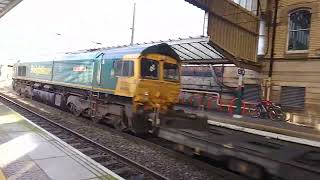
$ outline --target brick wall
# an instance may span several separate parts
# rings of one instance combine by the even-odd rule
[[[320,123],[319,119],[320,115],[320,1],[310,0],[279,0],[279,6],[275,46],[275,60],[273,68],[271,99],[275,101],[280,101],[281,86],[287,86],[304,87],[306,88],[305,101],[305,108],[298,110],[289,110],[291,113],[291,120],[311,125],[315,125]],[[289,13],[300,8],[310,9],[311,13],[311,25],[309,43],[309,51],[302,53],[293,53],[287,51],[288,43],[288,27]],[[271,44],[271,39],[270,40],[268,54],[262,60],[263,67],[262,78],[265,82],[268,79],[269,63]],[[275,7],[271,4],[271,10]],[[269,4],[273,2],[269,0]],[[269,39],[271,38],[271,31]]]

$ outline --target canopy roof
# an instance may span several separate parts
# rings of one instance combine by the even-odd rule
[[[0,18],[6,14],[8,12],[14,7],[22,1],[23,0],[0,0]]]
[[[117,46],[100,48],[92,49],[88,49],[56,55],[55,57],[46,57],[45,60],[69,60],[94,59],[102,53],[110,59],[120,59],[127,55],[138,55],[146,53],[157,53],[167,55],[181,60],[185,64],[235,64],[234,62],[218,52],[217,47],[214,46],[210,40],[210,37],[201,36],[199,37],[192,37],[183,39],[181,38],[174,40],[169,39],[165,41],[152,42],[148,43],[139,43],[132,45]]]
[[[183,63],[188,64],[232,64],[232,62],[224,57],[224,56],[217,51],[214,47],[210,45],[210,38],[206,36],[201,36],[199,37],[192,37],[183,39],[181,38],[174,40],[168,39],[170,40],[145,43],[138,43],[131,46],[127,45],[121,46],[117,46],[95,49],[90,49],[82,50],[77,52],[73,52],[67,53],[71,55],[74,54],[93,52],[101,52],[105,53],[109,56],[114,56],[114,58],[121,56],[125,54],[139,54],[145,52],[149,48],[158,46],[162,44],[167,44],[175,51],[170,53],[173,57],[175,53]],[[159,54],[163,54],[170,50],[164,50],[166,51]],[[159,47],[158,52],[160,48]]]
[[[191,37],[186,39],[170,40],[165,42],[170,45],[179,55],[183,63],[190,64],[216,64],[229,63],[233,63],[227,59],[213,47],[210,44],[210,38],[207,36],[202,36],[200,37]]]

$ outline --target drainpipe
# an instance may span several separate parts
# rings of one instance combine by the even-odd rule
[[[275,0],[275,9],[273,19],[273,30],[271,46],[271,52],[269,68],[268,76],[267,91],[267,100],[270,100],[272,84],[273,65],[274,63],[274,50],[275,46],[276,32],[277,22],[278,8],[279,0]]]

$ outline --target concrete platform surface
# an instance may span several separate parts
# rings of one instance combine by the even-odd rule
[[[308,127],[300,126],[286,122],[282,122],[269,120],[265,119],[260,119],[248,117],[238,118],[233,118],[230,114],[219,112],[215,112],[203,111],[193,108],[188,108],[183,106],[179,106],[176,108],[185,110],[187,112],[199,114],[207,116],[209,120],[207,124],[228,128],[235,130],[243,131],[254,134],[265,136],[293,142],[320,147],[320,131],[316,129]]]
[[[122,179],[121,177],[99,164],[53,135],[47,132],[4,105],[0,103],[0,180],[6,179],[13,180],[27,179],[44,180],[72,180],[115,179]]]

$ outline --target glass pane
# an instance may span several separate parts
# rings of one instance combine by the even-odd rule
[[[171,80],[179,80],[179,70],[178,65],[174,64],[164,63],[164,79]]]
[[[134,72],[134,68],[133,64],[135,64],[131,61],[117,61],[119,62],[115,62],[114,68],[115,74],[115,76],[123,76],[128,77],[133,76]]]
[[[159,73],[158,74],[158,69],[159,63],[158,62],[154,60],[146,59],[145,58],[141,60],[141,75],[143,78],[154,79],[158,79]]]
[[[309,11],[305,10],[301,10],[296,12],[295,12],[290,15],[290,30],[296,30],[305,29],[309,29],[310,27],[311,13]]]
[[[129,74],[129,63],[127,62],[123,62],[123,67],[122,76],[128,76]]]
[[[133,76],[134,74],[134,62],[130,61],[126,62],[128,63],[129,69],[128,76]]]
[[[97,82],[100,86],[101,82],[101,64],[99,61],[97,64],[98,68],[97,66],[97,72],[96,76]]]
[[[114,66],[115,76],[121,76],[122,74],[122,62],[120,61],[116,61]]]
[[[308,44],[309,38],[309,30],[302,30],[300,31],[295,31],[289,32],[289,39],[288,50],[308,50],[309,46],[309,42]]]
[[[309,40],[311,17],[311,13],[307,10],[300,10],[290,14],[289,39],[288,48],[288,50],[307,50],[309,45]]]

